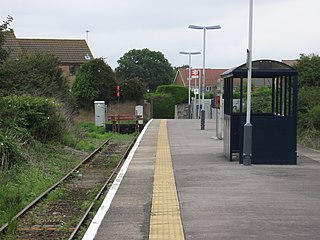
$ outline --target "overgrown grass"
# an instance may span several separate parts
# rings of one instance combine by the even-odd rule
[[[66,133],[61,142],[52,142],[48,144],[37,144],[23,148],[23,154],[26,158],[22,163],[18,164],[6,171],[0,172],[0,226],[7,222],[35,198],[69,171],[87,155],[108,139],[112,138],[115,141],[133,140],[134,135],[123,135],[104,132],[104,128],[97,127],[92,123],[81,123],[77,125],[72,133]],[[57,197],[64,192],[62,191],[57,195],[52,197]]]
[[[314,129],[309,129],[305,130],[300,130],[298,134],[298,143],[302,145],[313,149],[320,150],[320,131],[318,131]]]
[[[27,161],[8,170],[1,173],[0,178],[0,225],[2,225],[8,221],[33,200],[42,192],[55,182],[64,174],[76,164],[79,160],[74,158],[73,153],[68,153],[61,148],[51,149],[42,144],[32,149],[36,152],[33,152],[30,149],[25,152],[29,154]]]

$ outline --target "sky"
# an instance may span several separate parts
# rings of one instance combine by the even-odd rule
[[[3,0],[0,9],[0,21],[6,20],[7,15],[11,15],[14,19],[11,26],[18,38],[47,38],[70,39],[86,39],[95,58],[103,58],[114,70],[118,65],[117,61],[130,50],[147,48],[153,51],[158,51],[162,52],[171,65],[176,67],[189,64],[188,56],[179,54],[180,51],[198,51],[203,52],[203,30],[188,29],[189,24],[205,26],[222,25],[220,30],[208,30],[206,36],[205,64],[207,68],[223,68],[228,69],[243,64],[246,60],[246,51],[248,47],[249,33],[249,0],[198,0],[194,1],[182,0],[50,0]],[[320,0],[254,0],[253,21],[253,59],[271,59],[278,60],[297,59],[302,54],[320,54],[320,13]],[[203,54],[192,57],[192,68],[203,67]]]

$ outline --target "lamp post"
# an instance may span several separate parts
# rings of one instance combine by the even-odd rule
[[[86,31],[86,40],[87,44],[89,44],[88,39],[89,41],[89,32],[91,31],[87,30]]]
[[[188,80],[187,78],[188,82],[189,89],[188,98],[188,116],[190,120],[191,118],[191,104],[190,97],[191,99],[190,87],[192,78],[191,77],[191,55],[196,55],[201,53],[199,52],[186,52],[182,51],[178,53],[182,54],[189,55],[189,67]]]
[[[252,66],[252,39],[253,17],[253,0],[250,0],[249,13],[249,41],[247,53],[247,64],[248,68],[247,79],[247,108],[246,119],[246,123],[244,127],[243,158],[243,164],[247,166],[251,165],[252,151],[252,134],[251,113],[251,88]]]
[[[205,114],[204,101],[205,75],[205,51],[206,35],[206,31],[208,30],[221,29],[221,26],[219,25],[209,26],[205,26],[189,25],[189,27],[190,29],[203,30],[203,63],[202,82],[202,98],[201,117],[201,130],[204,130],[205,128]]]

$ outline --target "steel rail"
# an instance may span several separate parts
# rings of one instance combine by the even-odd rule
[[[17,214],[8,222],[3,225],[0,229],[0,233],[1,233],[8,227],[9,223],[17,219],[30,209],[32,207],[44,197],[58,186],[67,178],[74,172],[83,164],[91,159],[98,151],[102,149],[103,146],[108,144],[109,142],[109,140],[107,140],[107,141],[103,143],[77,165],[63,177],[57,182],[41,194],[28,205]]]
[[[122,165],[124,161],[127,157],[129,153],[137,139],[137,137],[135,137],[135,138],[131,143],[119,162],[116,167],[111,174],[93,200],[77,225],[68,239],[68,240],[72,240],[77,233],[91,211],[95,203],[100,197],[106,189],[108,184],[109,184],[114,176]]]

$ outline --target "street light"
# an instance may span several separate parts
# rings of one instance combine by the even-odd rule
[[[206,30],[222,29],[220,25],[209,26],[205,26],[189,25],[189,28],[199,30],[203,30],[203,63],[202,82],[202,98],[201,117],[201,130],[204,130],[205,128],[205,114],[204,101],[204,97],[205,79],[205,46],[206,34]]]
[[[201,53],[199,52],[184,52],[182,51],[178,53],[182,54],[189,55],[189,70],[188,79],[189,85],[188,83],[189,87],[188,102],[188,116],[190,120],[191,118],[191,102],[190,100],[191,96],[190,91],[191,79],[192,81],[191,74],[191,55],[196,55]]]
[[[252,151],[252,126],[250,118],[251,118],[251,88],[252,66],[252,39],[253,17],[253,0],[250,0],[249,13],[249,41],[247,53],[247,64],[248,68],[247,79],[247,106],[246,123],[244,126],[244,134],[243,138],[244,142],[243,149],[243,164],[247,166],[251,165]]]

